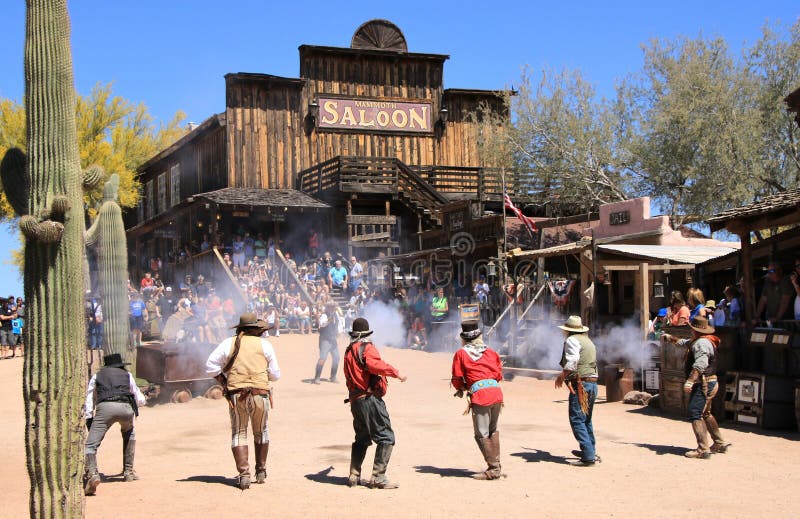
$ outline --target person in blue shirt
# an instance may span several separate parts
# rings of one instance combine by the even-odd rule
[[[342,289],[347,286],[347,282],[348,276],[347,269],[343,267],[341,261],[337,260],[335,263],[334,267],[330,269],[328,276],[332,287]]]
[[[142,299],[141,294],[136,293],[130,302],[129,307],[130,318],[131,340],[131,347],[133,348],[141,346],[141,334],[144,323],[147,317],[147,312],[146,305]]]

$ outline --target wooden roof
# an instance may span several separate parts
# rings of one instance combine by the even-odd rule
[[[276,207],[318,209],[329,209],[330,206],[300,191],[292,189],[270,189],[230,187],[214,191],[193,195],[194,199],[204,199],[220,205],[228,205],[258,207]]]
[[[741,207],[729,209],[713,216],[706,220],[713,232],[723,229],[739,234],[746,232],[792,224],[800,222],[800,189],[793,189],[778,194],[766,196],[760,201]]]
[[[225,126],[226,122],[226,117],[224,113],[220,113],[211,116],[165,149],[158,153],[143,164],[137,168],[137,172],[142,173],[149,167],[170,155],[188,143],[215,128]]]

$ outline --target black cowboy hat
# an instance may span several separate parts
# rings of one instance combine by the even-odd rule
[[[473,340],[479,337],[482,333],[477,320],[468,321],[462,322],[461,326],[462,330],[460,334],[461,338],[467,341]]]
[[[115,354],[105,355],[104,358],[103,363],[105,367],[111,367],[124,368],[124,366],[130,364],[124,362],[122,356],[118,353],[113,353]]]
[[[239,323],[231,328],[239,329],[254,328],[258,328],[266,330],[270,329],[274,326],[265,321],[257,318],[256,314],[250,312],[246,312],[240,316]]]
[[[364,318],[361,317],[354,320],[352,325],[352,329],[349,335],[354,338],[361,338],[369,336],[374,332],[370,329],[368,321]]]

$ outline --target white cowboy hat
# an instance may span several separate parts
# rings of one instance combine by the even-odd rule
[[[574,332],[581,333],[589,331],[589,328],[582,325],[582,319],[578,316],[570,316],[564,324],[558,327],[561,329],[570,332]]]

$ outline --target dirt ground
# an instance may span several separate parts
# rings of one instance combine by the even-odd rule
[[[87,518],[150,517],[191,518],[207,513],[247,517],[261,510],[274,517],[440,517],[469,515],[475,517],[684,517],[705,512],[726,517],[796,516],[800,500],[796,487],[800,470],[800,436],[796,433],[770,434],[723,424],[727,439],[734,444],[727,454],[704,460],[688,460],[682,455],[694,442],[689,424],[622,403],[605,403],[602,387],[594,418],[601,464],[587,469],[568,465],[576,444],[568,426],[565,393],[552,388],[552,382],[519,377],[502,385],[507,403],[500,420],[502,465],[506,478],[496,481],[471,480],[470,473],[485,467],[472,437],[471,420],[462,414],[465,402],[453,397],[449,382],[450,354],[382,348],[383,358],[409,376],[407,383],[391,380],[386,400],[398,441],[387,474],[401,486],[396,491],[346,487],[352,430],[344,383],[309,385],[318,351],[316,336],[285,335],[273,340],[283,372],[269,421],[271,442],[267,485],[254,485],[244,493],[234,486],[235,469],[229,447],[229,420],[225,401],[196,398],[187,404],[163,404],[143,409],[136,425],[138,482],[121,482],[121,441],[117,426],[110,431],[99,452],[99,467],[105,478],[94,497],[87,498]],[[5,496],[0,517],[26,517],[28,482],[24,460],[24,420],[21,387],[22,360],[0,360],[0,421],[2,429],[0,484]],[[374,447],[368,454],[365,471],[369,470]]]

